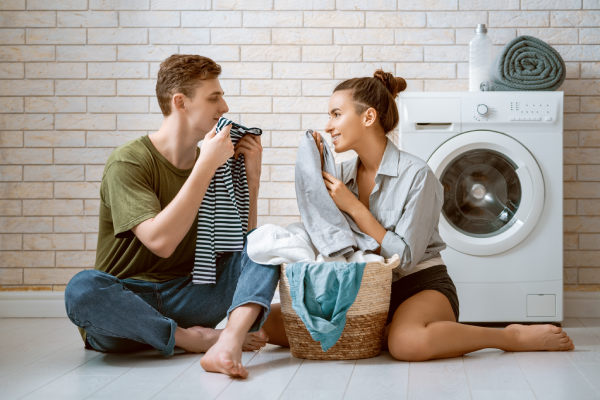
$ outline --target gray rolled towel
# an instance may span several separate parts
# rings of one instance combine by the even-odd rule
[[[531,36],[519,36],[508,43],[492,62],[490,69],[490,81],[483,81],[480,86],[481,91],[553,91],[558,89],[564,81],[566,73],[566,67],[564,61],[558,52],[544,41]]]

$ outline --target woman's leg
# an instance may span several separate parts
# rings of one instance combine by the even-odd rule
[[[487,328],[461,324],[457,323],[449,301],[442,293],[432,290],[426,290],[416,294],[402,303],[395,312],[393,319],[387,330],[388,347],[392,356],[402,361],[419,361],[460,356],[470,352],[486,348],[496,348],[508,351],[533,351],[548,350],[561,351],[574,349],[573,342],[561,328],[551,325],[510,325],[504,329]]]
[[[269,338],[268,343],[285,347],[290,347],[288,339],[285,330],[281,308],[281,304],[277,303],[271,305],[271,311],[262,327],[267,334]]]

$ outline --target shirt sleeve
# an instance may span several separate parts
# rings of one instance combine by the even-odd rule
[[[150,183],[150,178],[139,165],[127,162],[117,161],[109,166],[103,178],[101,189],[101,198],[105,206],[110,210],[115,238],[134,237],[131,229],[142,222],[159,214],[161,210],[160,202]]]
[[[410,272],[421,259],[425,253],[439,219],[439,215],[443,202],[443,187],[433,172],[429,169],[422,169],[416,175],[408,194],[404,209],[394,230],[387,231],[381,244],[380,255],[388,259],[397,253],[400,257],[400,263],[399,268],[406,272]]]

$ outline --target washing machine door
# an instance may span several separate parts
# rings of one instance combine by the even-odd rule
[[[491,131],[472,131],[455,136],[444,143],[433,153],[428,162],[444,187],[444,203],[439,227],[441,236],[448,246],[463,253],[481,256],[497,254],[508,250],[520,243],[529,235],[538,223],[544,206],[545,192],[543,176],[538,164],[533,156],[521,143],[507,135]]]

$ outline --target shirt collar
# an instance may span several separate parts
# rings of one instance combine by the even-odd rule
[[[376,176],[381,175],[385,175],[394,177],[398,177],[398,167],[400,155],[400,151],[389,138],[387,142],[383,157]],[[356,160],[348,165],[348,170],[344,171],[343,182],[347,185],[351,182],[356,183],[356,178],[358,166],[360,161],[357,156]]]

